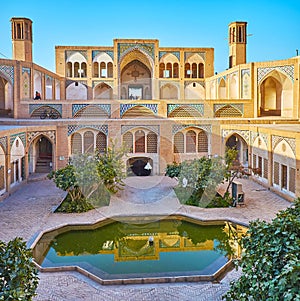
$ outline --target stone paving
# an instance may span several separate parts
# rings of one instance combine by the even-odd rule
[[[230,208],[217,208],[207,209],[181,205],[175,195],[173,189],[177,181],[160,175],[150,177],[130,177],[125,180],[126,185],[123,190],[113,197],[109,206],[81,214],[54,214],[53,210],[61,201],[66,193],[56,188],[52,181],[48,180],[37,181],[26,184],[10,196],[0,203],[0,240],[7,241],[17,236],[21,237],[30,242],[40,231],[67,224],[94,222],[109,217],[117,219],[121,215],[145,215],[150,214],[169,215],[175,213],[182,214],[204,220],[217,220],[228,219],[246,224],[257,218],[269,221],[274,218],[277,212],[291,206],[291,203],[259,185],[251,180],[241,179],[245,196],[245,206]],[[126,300],[152,300],[192,300],[202,301],[206,300],[213,301],[222,300],[222,295],[228,290],[230,281],[238,278],[241,272],[233,270],[226,275],[219,283],[177,283],[130,285],[104,286],[97,283],[76,272],[44,273],[39,274],[40,281],[34,301],[52,301],[57,300],[61,301]]]

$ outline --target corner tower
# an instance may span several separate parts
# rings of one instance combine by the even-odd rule
[[[231,68],[237,65],[246,63],[246,42],[247,32],[246,34],[247,26],[247,22],[236,21],[229,24],[229,68]]]
[[[30,19],[26,18],[13,18],[9,21],[11,21],[12,36],[13,54],[13,59],[15,60],[28,61],[32,62],[32,22]]]

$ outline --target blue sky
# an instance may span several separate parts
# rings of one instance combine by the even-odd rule
[[[250,1],[224,0],[205,1],[199,0],[150,0],[81,1],[75,0],[71,1],[57,0],[47,1],[25,0],[11,0],[1,4],[0,13],[0,58],[12,58],[11,27],[10,18],[15,17],[27,17],[33,21],[33,56],[34,62],[55,72],[55,45],[102,46],[112,46],[114,38],[131,38],[158,39],[161,47],[213,47],[215,51],[215,71],[220,72],[228,68],[228,23],[235,21],[248,21],[248,34],[253,34],[248,38],[247,51],[247,62],[254,62],[285,59],[296,55],[296,49],[300,49],[300,0],[272,1],[254,0]]]

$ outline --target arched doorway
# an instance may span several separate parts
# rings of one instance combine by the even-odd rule
[[[152,92],[151,73],[149,68],[144,63],[137,59],[135,59],[125,65],[121,72],[121,78],[120,76],[121,84],[121,98],[124,99],[136,100],[143,99],[152,99],[151,90]]]
[[[231,148],[235,148],[238,152],[236,160],[244,166],[248,166],[248,146],[244,139],[238,135],[237,134],[233,134],[235,135],[230,136],[226,142],[226,147]]]
[[[145,157],[134,157],[127,160],[127,174],[128,176],[132,175],[131,176],[137,175],[135,176],[147,176],[151,175],[153,165],[153,161],[151,158]]]
[[[36,156],[35,167],[34,169],[35,173],[49,173],[52,169],[53,160],[52,155],[52,143],[44,136],[39,136],[41,137],[37,139],[35,146],[35,152]]]

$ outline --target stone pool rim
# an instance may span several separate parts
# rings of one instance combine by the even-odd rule
[[[33,257],[33,262],[39,271],[43,273],[75,271],[100,284],[105,285],[145,284],[162,283],[173,283],[196,282],[204,281],[211,282],[219,281],[234,267],[232,258],[214,273],[209,275],[203,275],[199,274],[193,275],[171,276],[144,277],[134,278],[104,279],[101,278],[76,265],[69,266],[49,267],[43,267],[39,264],[38,264]],[[151,214],[143,215],[129,215],[131,216],[121,215],[108,217],[104,217],[94,222],[88,223],[89,222],[79,223],[68,223],[59,225],[39,232],[27,244],[30,249],[34,249],[36,245],[42,237],[44,235],[48,233],[64,229],[66,230],[59,233],[60,234],[69,231],[68,227],[78,227],[79,229],[82,227],[89,229],[95,227],[96,229],[99,225],[103,226],[112,222],[125,220],[134,221],[140,221],[146,218],[152,221],[155,219],[168,219],[177,218],[200,224],[211,225],[221,225],[227,222],[239,225],[243,227],[249,227],[249,225],[230,219],[211,219],[207,220],[180,213],[174,213],[176,214],[164,215]]]

